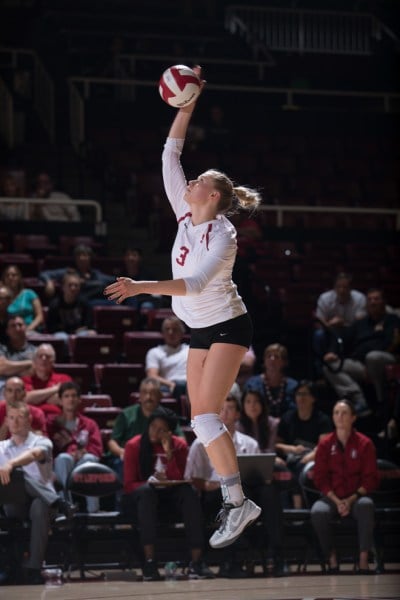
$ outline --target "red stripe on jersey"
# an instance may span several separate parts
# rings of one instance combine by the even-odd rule
[[[210,223],[207,228],[207,229],[206,233],[202,235],[202,237],[200,241],[201,244],[205,238],[206,240],[206,246],[207,252],[209,249],[209,235],[212,229],[212,224]]]
[[[190,217],[193,215],[191,214],[193,213],[189,212],[187,213],[178,219],[177,222],[178,224],[185,219],[185,218]]]

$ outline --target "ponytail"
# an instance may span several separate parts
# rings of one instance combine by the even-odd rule
[[[240,208],[246,210],[254,210],[258,207],[261,202],[261,197],[259,193],[255,190],[248,187],[242,186],[233,187],[233,191],[237,199]]]

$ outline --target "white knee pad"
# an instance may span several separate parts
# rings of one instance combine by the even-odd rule
[[[196,436],[202,444],[206,447],[212,442],[223,434],[227,429],[218,414],[210,413],[195,416],[191,422],[191,426]]]

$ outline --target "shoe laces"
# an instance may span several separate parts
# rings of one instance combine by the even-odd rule
[[[223,531],[227,523],[228,515],[229,515],[229,511],[235,507],[234,505],[230,504],[223,503],[222,506],[215,519],[216,522],[220,522],[220,527],[221,531]]]

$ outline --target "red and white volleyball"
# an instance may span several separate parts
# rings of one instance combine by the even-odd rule
[[[159,92],[163,100],[168,104],[176,108],[181,108],[191,103],[199,96],[201,88],[200,79],[192,69],[184,65],[174,65],[164,71],[159,82]]]

